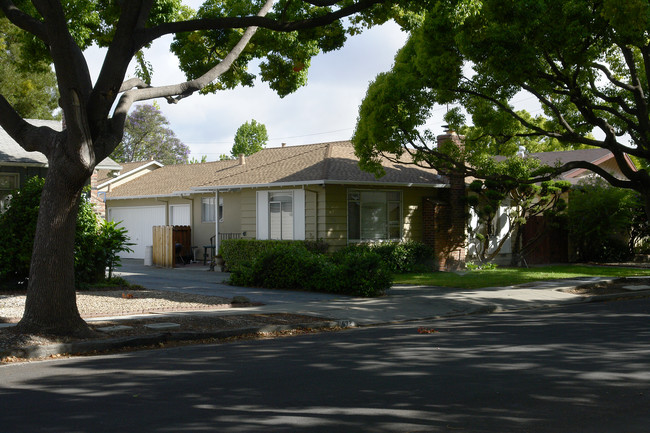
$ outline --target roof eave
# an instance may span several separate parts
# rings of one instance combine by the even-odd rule
[[[36,167],[47,168],[48,164],[46,163],[34,162],[12,162],[0,161],[0,167],[4,166],[21,167]]]
[[[156,161],[151,161],[144,165],[128,171],[114,178],[112,178],[107,181],[102,183],[97,186],[98,189],[105,187],[116,181],[120,180],[130,175],[132,175],[140,171],[153,165],[157,165],[162,168],[164,165]]]
[[[342,180],[313,180],[311,181],[289,182],[275,182],[263,184],[250,184],[228,185],[209,186],[197,187],[192,188],[192,192],[203,191],[215,191],[229,189],[254,188],[266,188],[281,187],[296,186],[319,185],[325,185],[329,184],[336,185],[347,185],[351,184],[369,186],[397,186],[410,187],[449,188],[449,183],[439,183],[435,184],[429,183],[399,182],[380,182],[366,181]]]

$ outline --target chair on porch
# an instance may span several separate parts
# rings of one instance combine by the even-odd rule
[[[216,247],[215,243],[216,235],[210,238],[210,245],[205,245],[203,246],[204,250],[203,264],[206,265],[208,257],[209,257],[211,262],[216,253]]]

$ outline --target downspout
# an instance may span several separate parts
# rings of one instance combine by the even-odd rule
[[[219,189],[215,190],[215,253],[214,251],[215,257],[219,252]]]
[[[167,200],[163,200],[159,198],[155,198],[155,201],[157,201],[165,203],[165,225],[168,226],[169,224],[169,201]]]

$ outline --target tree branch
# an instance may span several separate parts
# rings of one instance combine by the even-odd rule
[[[37,127],[30,124],[22,118],[2,95],[0,95],[0,125],[9,135],[13,139],[26,151],[37,151],[49,157],[53,144],[56,140],[57,134],[62,134],[47,127]]]
[[[138,29],[144,28],[150,10],[153,4],[153,0],[132,0],[122,3],[120,17],[117,24],[114,36],[107,51],[101,70],[91,96],[91,105],[94,109],[91,120],[93,124],[104,121],[110,112],[111,108],[123,85],[122,81],[126,73],[131,60],[139,48],[135,48],[134,35]]]
[[[91,145],[82,141],[86,133],[85,119],[76,118],[73,114],[77,112],[76,101],[85,106],[92,89],[92,82],[88,70],[87,64],[81,50],[76,43],[69,32],[67,20],[60,2],[51,0],[31,0],[41,16],[45,17],[44,23],[50,43],[50,52],[56,71],[60,95],[61,106],[66,117],[67,133],[74,137],[70,142],[82,145]]]
[[[145,30],[136,37],[137,50],[164,35],[201,30],[229,29],[253,27],[264,28],[281,32],[289,32],[328,25],[342,18],[355,14],[376,4],[383,3],[388,0],[361,0],[356,3],[318,17],[289,22],[276,20],[262,16],[230,17],[206,18],[167,23]],[[323,3],[331,3],[329,0]]]
[[[49,45],[49,41],[44,23],[36,19],[15,6],[11,0],[0,0],[0,7],[6,16],[13,24],[29,33],[34,35],[47,45]]]
[[[128,111],[134,102],[143,100],[147,100],[161,97],[166,98],[171,102],[177,102],[182,99],[205,87],[227,71],[241,54],[257,30],[257,27],[248,27],[238,42],[224,58],[220,63],[216,65],[203,75],[196,79],[174,85],[155,87],[148,86],[140,80],[134,79],[129,80],[122,85],[121,89],[125,89],[130,85],[132,90],[126,90],[120,99],[114,113],[112,122],[114,130],[123,132],[125,122]],[[274,0],[268,0],[257,14],[261,16],[266,15],[273,5]]]

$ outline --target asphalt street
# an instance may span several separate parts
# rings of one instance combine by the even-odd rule
[[[579,304],[561,307],[355,329],[333,333],[135,352],[118,355],[5,365],[0,368],[0,432],[281,432],[631,432],[648,432],[650,414],[650,300],[638,300]]]

